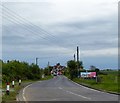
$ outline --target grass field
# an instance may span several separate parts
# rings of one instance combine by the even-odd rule
[[[90,87],[98,89],[107,91],[111,92],[120,93],[120,90],[118,84],[118,80],[119,82],[118,77],[118,72],[116,71],[101,71],[105,74],[104,75],[102,74],[98,75],[98,78],[100,78],[98,82],[96,82],[96,79],[90,79],[76,78],[72,80],[78,83],[83,84],[87,86],[91,86]]]

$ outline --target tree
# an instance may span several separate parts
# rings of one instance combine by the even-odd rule
[[[30,66],[30,70],[33,76],[33,79],[40,79],[41,77],[40,69],[39,69],[38,65],[36,65],[32,63]]]
[[[49,67],[46,67],[44,70],[44,73],[46,76],[51,74],[50,73]]]
[[[21,62],[14,60],[10,61],[8,62],[7,60],[7,63],[3,62],[2,63],[2,70],[3,78],[2,76],[3,81],[6,81],[4,82],[9,81],[9,82],[12,81],[13,79],[17,80],[19,79],[28,80],[26,79],[34,80],[32,79],[37,80],[41,78],[41,70],[40,69],[37,65],[33,64],[29,65],[29,64],[25,62]]]
[[[77,63],[73,60],[71,60],[67,62],[68,69],[69,73],[70,79],[74,79],[73,78],[77,77]]]
[[[90,68],[90,70],[95,70],[97,68],[95,66],[91,65]]]
[[[100,70],[97,68],[95,69],[96,75],[97,77],[98,75]]]

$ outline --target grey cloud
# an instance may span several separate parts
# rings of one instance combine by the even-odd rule
[[[81,34],[81,31],[72,30],[70,33],[69,30],[71,30],[71,25],[65,24],[61,26],[53,26],[52,25],[51,29],[55,29],[53,28],[56,27],[56,28],[53,35],[56,34],[54,37],[51,35],[45,35],[47,34],[41,32],[40,29],[33,27],[35,28],[30,27],[32,26],[26,25],[30,28],[35,32],[35,35],[32,31],[31,33],[28,29],[27,31],[20,27],[16,25],[16,26],[5,27],[5,29],[3,31],[3,43],[5,43],[9,45],[11,44],[14,45],[47,45],[56,45],[68,48],[72,48],[76,46],[76,45],[80,45],[83,49],[94,49],[110,47],[116,47],[117,45],[117,39],[116,41],[112,41],[118,36],[116,35],[115,35],[108,30],[104,31],[100,30],[102,29],[98,27],[98,28],[94,30],[94,29],[84,28]],[[16,28],[15,31],[19,31],[17,35],[16,32],[13,32],[13,28]],[[24,37],[19,36],[22,35],[19,33],[23,33],[23,34]],[[73,27],[76,22],[75,23],[71,23]],[[45,30],[49,32],[51,30],[49,29]],[[8,28],[8,31],[10,32],[7,32],[6,28]],[[41,36],[45,38],[44,39],[42,38],[41,37]],[[80,22],[80,24],[78,23],[80,26],[81,24]],[[66,31],[66,27],[68,28]],[[112,29],[112,31],[116,31],[114,30]],[[86,24],[84,23],[83,23],[84,25]],[[106,27],[101,27],[104,28]],[[61,31],[58,30],[60,29]]]
[[[104,18],[94,20],[82,21],[77,20],[73,22],[73,21],[58,23],[51,25],[48,28],[48,30],[53,31],[51,32],[55,33],[56,37],[60,39],[57,40],[61,40],[61,44],[68,46],[80,45],[83,47],[81,48],[88,49],[90,48],[95,49],[102,48],[117,47],[117,39],[115,38],[118,38],[117,29],[117,20],[113,19],[116,17],[112,16],[109,18]]]
[[[15,45],[22,44],[26,45],[27,44],[46,44],[47,42],[50,43],[53,38],[52,36],[48,34],[44,31],[40,29],[35,27],[36,26],[33,26],[29,25],[25,24],[24,23],[25,27],[21,25],[17,25],[13,24],[15,25],[3,26],[3,36],[2,34],[3,38],[3,43],[7,44],[11,44]]]
[[[97,49],[106,48],[117,47],[117,40],[112,41],[112,38],[108,37],[104,37],[104,35],[102,36],[97,35],[95,39],[95,37],[91,35],[89,36],[85,36],[87,35],[83,36],[79,35],[80,36],[74,36],[74,35],[69,37],[69,35],[64,36],[64,37],[59,35],[58,37],[61,42],[61,46],[62,45],[66,47],[71,47],[71,48],[78,45],[82,47],[82,49],[86,49],[84,50],[91,49]]]
[[[113,11],[108,11],[108,15],[103,15],[107,13],[107,9],[104,13],[104,8],[102,12],[100,6],[100,13],[96,10],[94,11],[95,8],[91,9],[96,13],[91,13],[86,11],[88,18],[85,18],[85,13],[81,12],[78,15],[80,8],[76,9],[73,9],[73,11],[69,12],[69,10],[64,12],[64,8],[57,8],[57,6],[52,3],[50,4],[46,4],[18,3],[6,3],[5,6],[6,6],[12,10],[13,10],[18,14],[22,15],[25,18],[32,22],[36,25],[36,23],[39,27],[41,24],[45,24],[45,29],[48,33],[41,31],[38,27],[32,26],[29,24],[25,22],[21,24],[17,24],[13,22],[11,23],[7,23],[10,22],[4,19],[3,26],[3,57],[8,59],[9,58],[15,58],[24,59],[28,58],[28,59],[43,56],[43,57],[47,56],[51,56],[58,57],[59,52],[64,54],[64,53],[68,54],[70,53],[71,54],[66,56],[61,55],[62,59],[57,59],[57,60],[61,62],[64,61],[64,62],[68,60],[67,58],[65,61],[65,57],[69,57],[69,58],[73,59],[72,55],[76,52],[76,46],[79,46],[82,51],[97,50],[106,49],[110,50],[112,50],[108,48],[117,48],[117,19],[116,14],[113,13]],[[94,62],[100,59],[98,54],[97,56],[98,57],[95,61],[94,59],[93,62]],[[56,60],[56,59],[52,59],[50,58],[55,64]],[[102,61],[105,59],[102,56],[100,61]],[[113,65],[112,61],[109,64]],[[90,61],[89,59],[87,56],[87,60]],[[105,5],[101,5],[106,8]],[[83,8],[84,11],[87,8]],[[95,14],[99,14],[96,17]],[[46,61],[46,59],[43,63],[44,64]],[[71,6],[76,6],[75,4]],[[67,14],[63,15],[61,15],[65,13]],[[42,58],[40,62],[41,62],[42,64]],[[89,64],[93,64],[88,62],[87,62]],[[97,65],[100,63],[96,63]],[[6,17],[9,19],[11,18]],[[20,22],[22,21],[17,20]],[[74,19],[71,18],[74,17]]]

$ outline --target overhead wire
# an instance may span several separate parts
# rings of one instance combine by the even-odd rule
[[[22,24],[22,25],[20,25],[21,26],[23,25],[26,28],[26,30],[31,31],[33,34],[38,34],[38,33],[40,34],[40,33],[33,30],[31,31],[31,28],[29,28],[29,27],[23,24],[22,24],[22,22],[18,21],[17,20],[14,20],[18,18],[15,18],[15,19],[13,18],[13,16],[12,17],[9,15],[8,14],[5,14],[8,15],[9,18],[5,17],[8,20],[9,19],[9,21],[13,22],[19,25],[19,23]],[[39,35],[43,39],[47,40],[49,42],[56,46],[56,44],[55,43],[53,43],[53,40],[55,41],[58,42],[58,40],[54,39],[52,40],[52,42],[51,42],[51,38],[48,37],[47,38],[45,38],[40,35]],[[36,37],[38,39],[38,37]],[[13,19],[13,20],[10,20]],[[58,45],[61,46],[61,45]],[[10,18],[12,18],[10,19]],[[43,34],[44,34],[44,33]],[[46,35],[46,34],[45,34]]]
[[[14,17],[16,19],[20,20],[21,21],[23,22],[23,24],[25,23],[25,24],[29,24],[29,26],[33,27],[35,29],[37,28],[37,30],[39,30],[39,32],[41,32],[43,34],[47,35],[48,36],[50,37],[56,39],[56,37],[53,35],[44,30],[42,28],[36,25],[19,15],[13,11],[4,6],[3,6],[4,9],[7,9],[5,10],[8,14],[12,15],[12,17]],[[7,12],[6,10],[8,10]],[[8,12],[8,11],[10,11]],[[11,13],[11,14],[10,14]],[[14,13],[14,14],[13,13]],[[26,21],[27,21],[27,22]],[[35,31],[36,32],[36,31]],[[40,35],[39,36],[40,36]]]
[[[23,24],[19,21],[17,21],[12,17],[8,15],[7,14],[7,18],[5,15],[3,15],[4,19],[5,19],[11,22],[12,23],[14,23],[20,26],[20,27],[24,29],[24,31],[27,31],[34,34],[37,34],[37,32],[33,31],[34,30],[30,28],[24,24]],[[38,39],[38,35],[37,37],[34,36],[36,35],[32,36],[31,37],[31,38]],[[39,37],[43,38],[41,39],[47,39],[43,37],[44,36],[39,35]],[[8,17],[9,17],[9,18],[8,19]],[[29,35],[28,34],[28,36],[29,36]]]
[[[34,34],[38,35],[37,36],[36,38],[40,37],[41,38],[47,40],[49,40],[50,39],[50,43],[51,41],[51,39],[50,38],[46,38],[43,37],[39,35],[41,32],[40,30],[42,30],[44,35],[46,35],[50,37],[52,37],[53,40],[57,40],[56,39],[54,35],[52,35],[46,31],[42,29],[38,26],[37,26],[29,21],[20,16],[19,15],[15,13],[14,15],[12,14],[11,13],[13,11],[9,10],[7,7],[3,6],[2,7],[7,9],[10,11],[12,11],[9,13],[7,10],[6,14],[6,15],[12,19],[12,20],[9,19],[9,21],[10,21],[13,23],[17,23],[19,26],[21,23],[23,27],[24,26],[26,29],[27,30],[33,33]],[[28,24],[34,28],[38,28],[36,29],[40,31],[38,32],[34,31],[34,30],[29,27],[28,28],[25,24]],[[7,17],[4,18],[8,19]],[[12,17],[10,16],[12,15]],[[27,21],[27,23],[25,22]],[[19,17],[16,17],[17,16]],[[22,19],[21,20],[21,18],[22,18]],[[17,20],[16,21],[16,19],[17,19]],[[17,21],[18,20],[20,21]],[[23,23],[24,24],[22,24],[22,23]],[[55,43],[55,45],[56,45],[56,44]]]
[[[52,35],[54,33],[50,33],[47,31],[43,29],[39,26],[34,24],[21,16],[16,13],[8,8],[4,6],[3,7],[12,13],[16,14],[14,15],[17,16],[26,22],[26,21],[30,24],[28,25],[35,26],[35,30],[36,28],[39,29],[41,30],[39,31],[44,31],[44,34],[45,32],[47,36],[49,34],[49,36],[54,37],[55,41],[56,40],[56,36]]]
[[[56,37],[47,31],[40,27],[40,24],[39,26],[34,24],[26,19],[27,18],[24,18],[13,11],[4,6],[2,7],[4,7],[8,10],[13,13],[17,16],[26,21],[30,23],[28,24],[32,24],[31,25],[36,27],[40,29],[42,31],[46,33],[47,36],[48,34],[54,37],[55,39]]]
[[[51,33],[41,28],[40,26],[33,24],[32,22],[26,19],[16,13],[15,12],[7,8],[7,7],[3,6],[6,9],[11,12],[10,13],[14,13],[13,17],[15,17],[16,18],[16,16],[19,17],[19,18],[17,18],[18,19],[20,18],[20,20],[22,20],[24,22],[30,25],[30,26],[32,26],[34,29],[39,30],[39,32],[38,33],[41,32],[42,34],[46,34],[44,36],[47,35],[48,36],[47,39],[50,37],[51,39],[53,39],[54,41],[58,42],[58,40],[56,39],[56,36],[53,35],[53,33]],[[73,41],[72,44],[74,45]],[[39,34],[38,35],[40,36]],[[8,12],[9,13],[9,12]],[[27,22],[26,22],[27,21]],[[34,28],[35,27],[35,28]],[[30,28],[31,29],[31,28]],[[36,31],[35,31],[36,32]]]

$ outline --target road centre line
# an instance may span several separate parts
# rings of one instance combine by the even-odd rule
[[[78,94],[77,94],[70,91],[65,91],[67,92],[74,95],[87,99],[90,100],[92,99]]]
[[[74,93],[73,92],[64,90],[62,87],[58,87],[58,88],[63,90],[70,94],[74,94],[73,95],[81,97],[86,99],[91,100],[91,98],[87,97]]]
[[[56,84],[60,81],[60,77],[55,83]]]
[[[59,89],[63,89],[64,88],[58,87]]]

